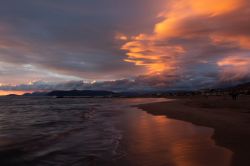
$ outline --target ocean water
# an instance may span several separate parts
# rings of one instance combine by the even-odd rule
[[[194,125],[186,122],[169,119],[164,116],[154,116],[136,108],[131,106],[136,104],[163,101],[168,99],[151,99],[147,98],[129,99],[97,99],[75,98],[61,98],[61,99],[42,97],[37,98],[21,97],[0,97],[0,166],[90,166],[94,165],[101,166],[123,165],[142,166],[229,166],[232,154],[229,150],[222,147],[217,146],[211,138],[213,133],[213,129]]]

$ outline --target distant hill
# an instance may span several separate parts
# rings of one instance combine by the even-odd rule
[[[30,97],[34,97],[43,96],[47,96],[48,92],[34,92],[32,93],[27,93],[23,94],[23,96]]]
[[[244,94],[250,94],[250,82],[246,83],[240,84],[237,85],[228,87],[211,89],[204,89],[197,91],[176,91],[172,90],[164,91],[141,91],[125,92],[127,91],[116,93],[111,91],[97,90],[73,90],[67,91],[59,90],[48,92],[39,92],[27,93],[22,96],[29,96],[33,97],[42,96],[46,96],[67,97],[160,97],[176,95],[188,95],[186,94],[192,95],[204,93],[225,94],[229,93],[233,91],[238,92]],[[11,96],[16,96],[14,95],[8,95]]]
[[[20,95],[12,94],[8,94],[10,95],[6,95],[6,97],[16,97]]]
[[[250,90],[250,82],[247,83],[241,84],[240,84],[236,86],[232,87],[231,88],[231,89],[240,90]]]
[[[209,89],[201,90],[204,92],[202,93],[207,93],[222,94],[230,94],[234,92],[234,93],[238,93],[243,94],[250,95],[250,82],[246,82],[248,83],[242,83],[237,85],[225,87],[225,88]]]
[[[47,95],[49,96],[66,97],[71,97],[69,96],[76,97],[103,97],[112,96],[116,94],[117,93],[115,93],[111,91],[102,91],[86,90],[72,90],[70,91],[53,91],[48,93]]]
[[[250,91],[250,82],[246,82],[248,83],[243,83],[231,86],[228,86],[224,88],[219,88],[214,90],[227,91]]]

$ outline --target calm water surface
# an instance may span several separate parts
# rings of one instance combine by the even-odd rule
[[[123,165],[134,166],[229,166],[232,153],[228,150],[222,147],[217,146],[211,138],[214,129],[204,127],[196,126],[186,122],[169,119],[164,116],[154,116],[129,105],[167,100],[165,99],[86,99],[82,98],[78,99],[56,99],[50,98],[0,97],[0,166],[7,166],[90,166],[94,165],[101,166]]]

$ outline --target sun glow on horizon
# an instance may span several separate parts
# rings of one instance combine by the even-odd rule
[[[9,90],[0,90],[0,96],[4,96],[13,94],[16,95],[22,95],[26,93],[31,93],[34,91],[23,91]]]

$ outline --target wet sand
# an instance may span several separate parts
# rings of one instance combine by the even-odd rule
[[[214,128],[215,130],[213,137],[218,145],[228,148],[233,151],[232,166],[250,166],[250,97],[240,97],[238,101],[234,101],[229,97],[184,97],[182,98],[176,98],[170,101],[163,102],[157,103],[145,104],[138,106],[140,108],[152,114],[157,115],[165,115],[170,118],[187,121],[192,123],[198,125]]]

